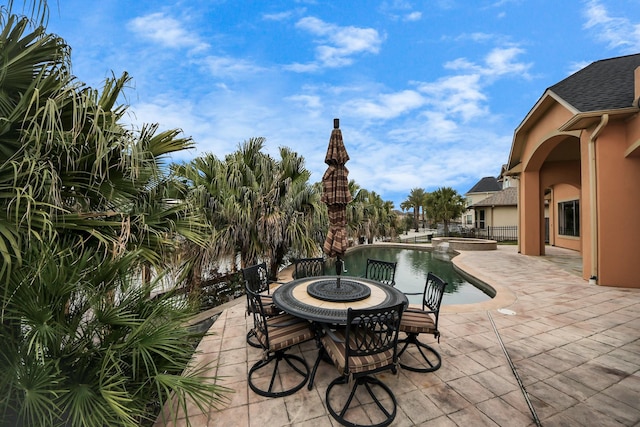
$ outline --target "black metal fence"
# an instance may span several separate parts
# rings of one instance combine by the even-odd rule
[[[213,278],[203,281],[197,289],[187,286],[178,287],[166,292],[155,295],[154,298],[160,298],[162,295],[169,294],[178,302],[188,297],[195,297],[200,304],[200,310],[204,311],[230,301],[245,294],[244,282],[241,271],[233,273],[223,274]]]
[[[475,237],[480,238],[495,240],[500,242],[513,241],[517,241],[518,235],[518,226],[489,226],[484,229],[474,229]]]
[[[402,243],[429,243],[432,241],[432,237],[437,237],[434,235],[428,234],[430,235],[421,235],[409,237],[401,236],[399,236],[399,241]]]
[[[483,229],[465,228],[463,227],[455,228],[446,235],[442,230],[435,231],[424,234],[408,237],[403,235],[399,236],[400,242],[407,243],[430,243],[433,237],[455,237],[478,238],[494,240],[501,242],[508,242],[517,241],[518,235],[518,226],[494,226]]]

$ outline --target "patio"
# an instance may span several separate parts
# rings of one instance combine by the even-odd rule
[[[498,291],[497,297],[487,303],[443,306],[440,316],[441,339],[439,344],[428,338],[443,356],[442,367],[435,372],[424,374],[400,370],[397,375],[383,374],[384,381],[391,387],[398,401],[398,413],[392,426],[430,425],[437,426],[565,426],[569,425],[635,426],[640,424],[640,313],[640,290],[593,286],[575,274],[577,255],[570,251],[547,246],[547,257],[531,257],[518,254],[516,246],[499,246],[497,251],[465,252],[454,258],[454,263],[466,272],[491,285]],[[333,366],[324,363],[320,365],[313,390],[302,389],[293,395],[277,399],[262,398],[249,390],[246,380],[248,369],[261,355],[261,351],[246,344],[246,334],[252,318],[245,316],[245,299],[241,299],[224,310],[198,348],[200,353],[193,362],[218,361],[213,366],[221,384],[235,390],[226,406],[201,413],[194,404],[188,409],[191,426],[332,426],[337,425],[325,409],[324,396],[327,384],[338,375]],[[309,364],[313,363],[317,352],[314,342],[308,342],[299,348]],[[367,402],[362,402],[362,419],[367,420]],[[179,418],[175,426],[187,425],[185,418]]]

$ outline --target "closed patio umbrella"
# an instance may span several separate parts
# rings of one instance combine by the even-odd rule
[[[328,206],[329,228],[323,247],[324,253],[330,257],[336,257],[336,272],[339,276],[342,271],[342,259],[348,247],[346,224],[346,206],[352,199],[348,186],[348,170],[344,164],[350,159],[344,144],[341,131],[339,127],[339,119],[334,119],[334,128],[331,135],[325,161],[328,166],[322,178],[323,190],[321,201]]]

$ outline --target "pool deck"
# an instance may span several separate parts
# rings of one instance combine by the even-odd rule
[[[398,402],[398,411],[393,426],[608,426],[640,426],[640,289],[625,289],[591,285],[577,275],[579,259],[575,252],[547,246],[547,257],[520,256],[515,246],[499,246],[497,251],[467,251],[452,259],[458,267],[495,288],[498,292],[494,299],[484,303],[442,306],[439,328],[442,334],[439,344],[431,337],[424,337],[425,341],[437,348],[442,356],[442,368],[432,373],[415,373],[401,369],[396,376],[389,372],[379,375],[393,390]],[[253,319],[245,315],[245,302],[243,298],[224,310],[200,344],[194,363],[212,362],[212,374],[219,376],[219,383],[235,390],[223,408],[213,408],[203,413],[194,406],[187,407],[192,426],[338,426],[324,406],[326,386],[338,373],[332,365],[321,363],[313,390],[303,389],[290,396],[274,399],[258,396],[249,389],[246,379],[249,367],[262,356],[260,350],[246,345],[245,336]],[[308,342],[296,349],[312,364],[317,353],[314,342]],[[188,425],[182,413],[172,426]],[[363,402],[361,415],[366,424],[368,402]]]

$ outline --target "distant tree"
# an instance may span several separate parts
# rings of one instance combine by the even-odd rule
[[[427,208],[428,216],[437,222],[442,222],[444,226],[444,231],[445,235],[449,235],[449,224],[451,220],[460,216],[464,211],[466,207],[464,198],[451,187],[442,187],[429,194],[427,202]]]
[[[211,233],[208,246],[202,248],[188,245],[185,249],[193,263],[189,280],[197,286],[199,276],[212,269],[217,269],[216,262],[221,259],[240,260],[240,269],[265,260],[269,266],[271,278],[275,279],[278,270],[284,263],[285,256],[291,251],[304,254],[318,252],[318,221],[315,216],[320,215],[321,205],[317,188],[309,184],[310,173],[304,166],[304,159],[288,148],[280,148],[280,160],[263,153],[265,138],[252,138],[240,145],[237,150],[221,160],[210,154],[199,157],[187,164],[174,166],[174,173],[191,185],[191,199],[203,209],[211,225]],[[238,268],[235,262],[231,262],[232,271]]]
[[[410,193],[408,197],[405,201],[401,203],[401,209],[406,210],[413,209],[413,216],[414,220],[413,225],[417,233],[419,226],[419,218],[420,210],[426,203],[427,198],[428,194],[424,189],[420,188],[413,188]]]
[[[397,232],[397,216],[394,210],[393,202],[389,201],[385,201],[374,191],[370,191],[359,186],[354,180],[350,180],[349,184],[349,188],[352,195],[352,200],[347,206],[347,223],[348,233],[350,238],[358,239],[364,237],[371,243],[376,238],[392,236]]]

